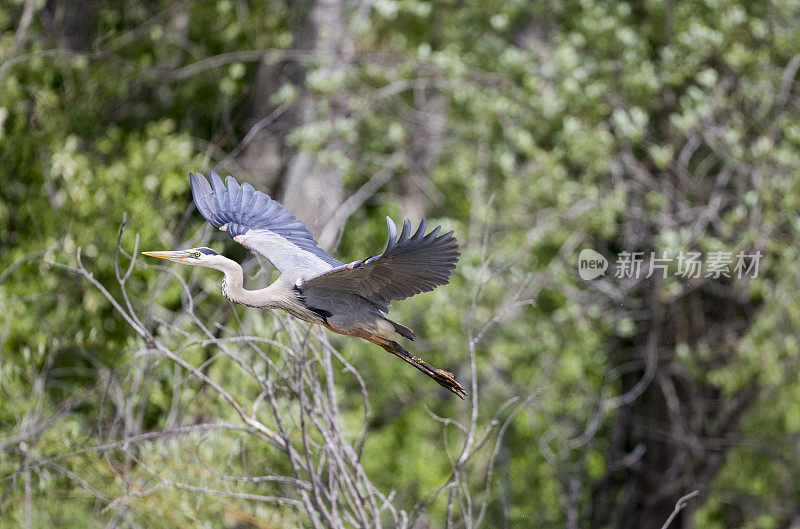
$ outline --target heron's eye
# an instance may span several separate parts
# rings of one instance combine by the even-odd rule
[[[201,253],[199,252],[195,252],[195,255],[194,253],[195,258],[200,258]]]

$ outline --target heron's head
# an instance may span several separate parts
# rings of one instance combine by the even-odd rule
[[[222,261],[228,261],[225,257],[220,255],[213,250],[207,247],[200,247],[185,250],[141,252],[144,255],[177,262],[189,265],[195,265],[213,268],[218,268]]]

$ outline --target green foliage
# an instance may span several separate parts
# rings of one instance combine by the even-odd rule
[[[645,327],[644,310],[674,324],[662,338],[667,363],[698,386],[710,400],[726,402],[750,387],[758,388],[705,491],[694,521],[697,527],[773,527],[792,516],[800,472],[793,441],[800,430],[797,340],[800,315],[796,240],[800,234],[800,134],[796,72],[786,78],[800,39],[797,2],[669,1],[441,2],[378,0],[364,17],[346,10],[358,58],[333,74],[319,57],[305,57],[306,89],[323,108],[321,119],[286,132],[285,149],[318,153],[341,173],[347,192],[355,191],[416,136],[420,99],[440,97],[446,101],[441,154],[429,175],[427,216],[458,232],[463,254],[450,286],[399,305],[392,316],[418,331],[417,354],[469,380],[468,340],[497,318],[476,343],[481,426],[509,397],[532,395],[531,403],[509,424],[494,472],[486,526],[562,527],[571,504],[588,528],[593,489],[618,471],[613,460],[634,446],[614,447],[613,409],[601,409],[604,399],[622,390],[621,351],[638,350]],[[130,382],[141,342],[96,290],[48,262],[74,263],[76,248],[102,284],[115,285],[114,258],[119,225],[128,214],[122,248],[155,249],[203,239],[208,232],[190,206],[187,173],[219,163],[251,127],[251,93],[261,56],[276,64],[308,21],[307,3],[219,1],[214,3],[130,2],[93,3],[91,27],[83,30],[86,54],[69,51],[47,32],[53,8],[34,1],[35,17],[21,48],[14,44],[22,3],[0,6],[0,413],[1,444],[44,419],[48,427],[25,441],[0,445],[0,479],[13,474],[30,458],[46,458],[98,443],[112,420],[103,404],[109,378]],[[410,508],[444,482],[452,469],[447,450],[458,451],[454,430],[432,419],[431,414],[466,418],[470,410],[370,345],[339,337],[332,341],[368,380],[373,411],[363,464],[376,484]],[[625,308],[576,276],[577,250],[589,246],[607,255],[628,249],[651,251],[760,249],[762,275],[752,282],[724,284],[751,311],[717,318],[746,322],[743,328],[697,338],[687,315],[696,301],[714,300],[716,293],[669,277],[653,295]],[[35,499],[34,527],[105,526],[109,515],[67,470],[110,498],[127,486],[100,455],[86,454],[28,474]],[[262,522],[277,528],[305,523],[289,508],[212,498],[169,488],[126,506],[143,527],[195,526],[187,512],[215,526]],[[200,442],[194,437],[140,445],[138,457],[176,479],[204,481],[213,465],[248,450],[237,435],[221,432],[188,457]],[[402,177],[410,168],[400,162],[392,179],[349,218],[337,255],[347,261],[378,250],[385,236],[384,216],[402,217]],[[201,296],[196,313],[201,320],[223,319],[234,328],[266,336],[281,336],[272,316],[223,304],[210,273],[179,271]],[[164,428],[174,399],[175,368],[164,362],[149,366],[138,409],[145,429]],[[136,265],[129,286],[143,300],[156,296],[167,311],[182,309],[181,284],[154,284],[154,271]],[[24,519],[24,476],[0,482],[0,527],[18,527]],[[223,403],[208,399],[188,408],[189,420],[210,416],[238,420]],[[219,381],[243,398],[257,390],[241,384],[233,367],[221,363],[210,368]],[[346,420],[357,425],[362,413],[355,381],[342,377]],[[715,191],[726,192],[716,222],[692,223]],[[300,101],[299,88],[287,82],[272,96],[275,105]],[[442,526],[446,507],[442,497],[428,509],[432,527]],[[577,443],[599,410],[604,413],[591,443]],[[204,389],[187,381],[177,399],[189,403]],[[255,448],[250,460],[275,467],[280,461]],[[648,246],[629,248],[633,221]],[[196,345],[184,352],[196,366],[207,359]],[[264,51],[214,63],[205,60],[247,50]],[[136,468],[130,480],[152,485],[145,470]],[[661,221],[678,210],[688,219],[678,225]],[[473,465],[481,471],[492,461],[487,454]],[[346,110],[332,120],[324,113],[335,107]],[[572,479],[581,484],[576,498],[570,499]],[[723,449],[703,445],[713,459]],[[696,153],[681,154],[694,141]]]

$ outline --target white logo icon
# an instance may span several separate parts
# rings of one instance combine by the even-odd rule
[[[604,275],[608,267],[608,261],[603,255],[591,249],[584,249],[579,253],[578,273],[582,280],[591,280],[603,275]]]

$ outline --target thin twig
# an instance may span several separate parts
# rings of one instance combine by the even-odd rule
[[[677,501],[673,510],[665,522],[661,527],[661,529],[667,529],[676,516],[686,507],[689,500],[699,495],[699,489],[692,492],[683,496]]]

